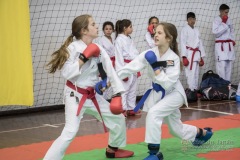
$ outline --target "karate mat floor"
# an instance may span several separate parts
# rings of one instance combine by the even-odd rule
[[[199,101],[196,103],[191,103],[188,108],[183,107],[180,109],[182,114],[182,121],[187,124],[191,124],[201,127],[211,126],[214,131],[214,135],[210,141],[200,147],[193,147],[190,142],[183,141],[170,135],[166,124],[163,124],[162,129],[162,137],[161,150],[164,155],[164,160],[171,160],[175,159],[180,160],[240,160],[240,103],[236,103],[235,101],[214,101],[210,102],[206,101]],[[38,160],[42,159],[53,141],[59,136],[64,126],[64,109],[45,112],[31,113],[13,116],[4,116],[0,117],[0,160]],[[81,126],[76,138],[72,142],[66,152],[64,160],[105,160],[105,149],[107,145],[108,133],[104,133],[102,124],[92,116],[85,115],[81,123]],[[138,116],[126,118],[127,132],[127,145],[125,148],[135,151],[135,155],[130,158],[124,158],[131,160],[141,160],[148,155],[147,150],[147,145],[144,141],[145,128],[145,120],[146,114],[144,111],[141,117]]]

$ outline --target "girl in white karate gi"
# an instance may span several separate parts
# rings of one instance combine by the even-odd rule
[[[223,4],[219,7],[220,15],[215,18],[213,22],[212,29],[213,34],[215,34],[215,50],[216,68],[217,74],[221,77],[226,80],[231,81],[231,76],[232,72],[233,62],[235,60],[235,56],[234,47],[236,43],[235,44],[235,39],[233,25],[231,20],[228,16],[229,10],[230,9],[228,5],[224,4]]]
[[[147,91],[144,96],[146,100],[143,107],[143,111],[148,111],[146,119],[146,127],[145,142],[148,143],[149,154],[144,160],[162,160],[163,156],[161,152],[159,152],[161,139],[161,127],[163,120],[168,124],[170,132],[175,136],[185,140],[190,140],[193,144],[198,146],[201,145],[210,139],[213,133],[212,134],[211,128],[206,128],[202,129],[191,125],[183,124],[181,121],[181,114],[179,109],[183,104],[188,105],[184,89],[179,79],[180,74],[181,70],[181,64],[179,55],[178,46],[176,41],[177,37],[177,31],[176,27],[172,24],[168,23],[160,23],[156,28],[154,38],[156,46],[149,50],[143,52],[131,62],[118,71],[117,73],[121,79],[122,79],[143,69],[147,68],[147,73],[149,77],[153,83],[153,89],[149,90],[150,92]],[[136,107],[133,111],[137,111]],[[164,62],[157,62],[162,61]]]
[[[114,24],[112,22],[108,21],[107,21],[103,23],[103,27],[102,28],[104,34],[105,35],[99,38],[98,39],[97,43],[103,47],[108,54],[112,62],[114,68],[115,66],[115,61],[114,44],[114,37],[113,39],[112,34],[114,31]],[[103,93],[103,97],[106,99],[110,99],[112,94],[112,89],[111,87],[109,88]]]
[[[149,47],[150,48],[151,48],[155,47],[155,43],[153,37],[154,33],[154,29],[157,25],[159,23],[159,19],[157,17],[153,16],[154,17],[150,17],[148,21],[148,26],[147,31],[145,35],[145,39]]]
[[[124,20],[118,20],[115,25],[116,29],[115,51],[115,58],[116,56],[115,67],[116,71],[120,70],[121,69],[127,64],[133,60],[139,53],[133,41],[130,36],[130,35],[133,31],[132,25],[131,21],[127,19],[122,19]],[[124,83],[123,83],[126,90],[127,91],[122,94],[122,98],[123,108],[125,110],[124,115],[127,116],[132,116],[136,114],[133,111],[134,108],[136,104],[136,99],[137,79],[137,74],[134,73],[123,79]]]
[[[181,46],[181,52],[183,60],[183,64],[185,67],[185,72],[187,79],[188,87],[191,91],[198,90],[199,70],[199,66],[203,66],[204,62],[203,57],[205,57],[205,51],[202,42],[199,30],[194,26],[196,21],[196,17],[194,13],[190,11],[187,15],[187,23],[183,28],[181,32],[181,40],[180,38]]]
[[[106,156],[110,158],[118,158],[129,157],[133,155],[132,151],[117,149],[126,145],[126,135],[125,118],[122,114],[116,115],[112,114],[109,108],[111,105],[102,96],[95,94],[94,89],[95,84],[99,81],[99,74],[97,64],[101,62],[110,82],[111,82],[114,94],[124,92],[124,87],[121,81],[118,77],[112,65],[109,57],[105,50],[99,45],[92,43],[92,42],[98,35],[98,28],[93,18],[89,15],[82,15],[75,18],[72,24],[72,34],[67,39],[60,49],[54,52],[52,56],[52,60],[48,63],[50,73],[55,73],[56,69],[61,69],[62,76],[67,80],[64,91],[65,111],[65,125],[61,134],[53,143],[46,154],[43,160],[59,160],[63,159],[65,151],[78,132],[80,126],[80,122],[84,113],[90,114],[103,121],[109,130],[109,138],[108,147],[106,150]],[[75,36],[76,41],[72,41]],[[112,98],[116,100],[116,97]]]

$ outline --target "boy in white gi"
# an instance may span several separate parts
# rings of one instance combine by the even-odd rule
[[[194,13],[193,12],[189,12],[188,14],[187,12],[187,23],[183,28],[181,32],[181,36],[180,40],[181,44],[181,54],[183,62],[183,64],[185,67],[185,75],[186,73],[188,87],[191,91],[198,90],[199,69],[199,66],[203,66],[204,62],[203,57],[205,57],[205,52],[201,39],[199,30],[194,26],[196,21],[196,17]]]
[[[107,126],[109,129],[109,138],[108,147],[106,150],[106,157],[111,158],[124,158],[132,156],[134,153],[131,151],[123,150],[118,148],[126,145],[126,133],[125,118],[122,114],[116,115],[112,114],[110,110],[114,110],[116,107],[121,108],[121,93],[125,91],[121,81],[118,77],[112,65],[109,57],[105,50],[99,45],[92,43],[92,42],[98,35],[98,28],[93,18],[89,15],[82,15],[75,18],[72,24],[72,34],[67,39],[60,49],[56,51],[52,54],[52,59],[48,64],[50,73],[55,73],[56,69],[61,69],[62,76],[67,80],[64,91],[65,111],[65,116],[66,122],[63,130],[61,134],[53,143],[46,154],[43,160],[59,160],[63,159],[65,151],[76,135],[79,129],[81,120],[84,113],[87,113],[101,119],[103,123],[105,131]],[[114,95],[110,104],[105,99],[94,92],[94,88],[99,80],[98,63],[101,62],[106,73],[109,81],[112,85]],[[75,36],[76,41],[72,41]]]
[[[231,20],[228,16],[229,10],[230,9],[228,5],[224,4],[223,4],[219,7],[220,15],[215,18],[213,22],[212,29],[213,34],[215,34],[215,50],[216,68],[217,74],[221,77],[226,80],[231,81],[231,76],[232,72],[233,62],[235,60],[235,56],[234,47],[236,43],[235,42],[234,32],[233,25]]]
[[[127,64],[131,62],[139,53],[133,41],[130,36],[130,35],[133,31],[132,25],[131,21],[127,19],[122,19],[124,20],[118,20],[115,25],[116,29],[116,33],[115,48],[115,58],[116,56],[115,67],[116,71],[120,70],[121,69]],[[125,110],[124,115],[127,116],[133,116],[136,114],[132,111],[136,105],[136,98],[137,80],[138,74],[136,73],[137,74],[132,74],[122,80],[125,82],[123,83],[126,90],[127,91],[122,94],[122,99],[123,109]]]

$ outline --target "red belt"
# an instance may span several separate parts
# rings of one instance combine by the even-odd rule
[[[77,116],[79,115],[84,103],[85,103],[86,99],[91,99],[95,106],[101,118],[103,123],[104,131],[107,132],[107,129],[103,120],[99,106],[95,96],[95,92],[93,87],[88,87],[87,89],[79,88],[81,87],[76,87],[71,81],[67,81],[66,84],[69,87],[74,90],[78,89],[77,90],[77,92],[83,95],[82,96],[82,97],[79,103],[77,112]]]
[[[201,55],[201,50],[200,52],[199,48],[193,48],[186,46],[186,48],[193,51],[192,58],[191,59],[190,70],[192,70],[192,66],[194,58],[196,52],[199,51]]]
[[[126,63],[129,63],[133,60],[130,60],[124,59],[125,64]],[[140,77],[141,75],[141,73],[139,72],[137,72],[137,77]]]
[[[112,62],[113,67],[115,67],[115,56],[111,57],[110,58]]]
[[[224,43],[229,43],[229,51],[231,51],[231,47],[230,42],[234,43],[233,42],[235,41],[231,40],[216,40],[215,43],[221,43],[221,50],[224,51],[223,44]]]

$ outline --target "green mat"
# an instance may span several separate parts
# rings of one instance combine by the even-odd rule
[[[197,157],[197,154],[210,152],[212,151],[227,150],[231,148],[239,148],[240,146],[240,128],[236,128],[234,129],[222,130],[214,132],[214,134],[210,141],[199,147],[192,146],[191,142],[183,141],[177,138],[175,138],[163,139],[161,145],[161,152],[162,152],[164,156],[164,160],[205,160],[205,158],[201,158]],[[99,149],[71,154],[65,155],[64,160],[110,160],[105,157],[105,148],[101,149]],[[128,149],[134,151],[135,153],[134,157],[128,158],[121,158],[121,160],[141,160],[145,158],[148,154],[147,151],[147,144],[143,142],[143,143],[132,144],[128,144],[124,149]]]

